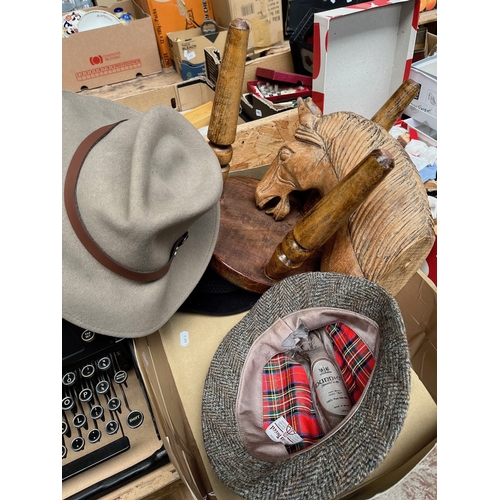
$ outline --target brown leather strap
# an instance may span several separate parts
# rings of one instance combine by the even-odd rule
[[[102,127],[92,133],[85,139],[84,139],[75,152],[69,165],[65,180],[64,197],[65,206],[68,217],[75,233],[83,245],[92,256],[101,264],[113,272],[128,279],[140,282],[150,282],[155,281],[163,277],[168,271],[172,261],[176,254],[178,249],[188,237],[188,232],[185,233],[175,242],[171,252],[169,260],[163,267],[151,272],[145,272],[135,271],[121,265],[110,257],[92,238],[84,224],[81,218],[76,197],[76,190],[79,174],[86,158],[92,148],[119,124],[127,120],[122,121]]]

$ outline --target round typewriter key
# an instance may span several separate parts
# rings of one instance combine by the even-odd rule
[[[81,335],[81,339],[85,342],[89,342],[93,341],[95,337],[95,333],[91,331],[87,330],[85,330]]]
[[[107,405],[109,410],[111,411],[115,411],[119,409],[121,405],[121,402],[119,398],[115,397],[114,397],[109,400]]]
[[[69,426],[68,423],[63,421],[62,424],[62,435],[65,436],[70,437],[71,435],[71,431]]]
[[[101,358],[98,362],[98,367],[99,369],[104,371],[109,369],[111,365],[111,361],[109,357],[106,356],[106,357]]]
[[[65,386],[71,386],[75,383],[76,379],[76,374],[73,372],[67,372],[62,378],[62,384]]]
[[[104,410],[102,406],[98,405],[91,407],[90,414],[91,418],[95,420],[99,419],[103,416]]]
[[[73,425],[77,428],[79,428],[86,425],[87,420],[85,415],[80,413],[78,414],[76,414],[73,419]]]
[[[93,393],[91,389],[86,388],[81,390],[79,394],[79,400],[82,402],[88,402],[92,400]]]
[[[112,420],[105,424],[105,430],[108,435],[111,435],[116,433],[119,427],[119,425],[117,421],[116,420]]]
[[[67,449],[63,444],[62,447],[62,458],[64,459],[66,457],[67,453]]]
[[[98,442],[100,440],[101,436],[101,431],[98,429],[92,429],[88,434],[88,438],[89,442],[94,443]]]
[[[96,386],[96,390],[98,394],[106,394],[108,391],[110,386],[108,381],[103,380],[103,381],[98,382],[98,383]]]
[[[127,372],[124,371],[124,370],[120,370],[115,373],[114,378],[115,383],[120,384],[124,383],[127,380],[128,376]]]
[[[127,417],[127,424],[130,428],[134,429],[139,427],[143,422],[144,421],[144,417],[142,413],[138,410],[132,410]]]
[[[62,409],[63,411],[70,410],[74,405],[74,401],[72,397],[71,396],[67,396],[62,399]]]
[[[77,437],[73,439],[71,443],[71,449],[76,452],[83,450],[85,444],[85,440],[81,437]]]
[[[89,365],[85,365],[81,370],[81,375],[85,378],[89,378],[93,376],[95,372],[95,368],[94,365],[88,364]]]

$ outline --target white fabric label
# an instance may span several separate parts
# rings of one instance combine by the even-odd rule
[[[183,347],[188,345],[189,343],[189,334],[187,331],[183,331],[181,332],[180,333],[180,345],[183,346]]]
[[[301,437],[286,420],[284,417],[280,417],[269,425],[265,431],[268,436],[275,442],[280,442],[287,445],[300,443],[304,440]]]

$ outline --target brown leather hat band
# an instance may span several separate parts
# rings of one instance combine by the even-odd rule
[[[168,271],[172,261],[176,254],[178,249],[188,237],[188,232],[185,233],[175,242],[170,255],[169,261],[163,267],[151,272],[145,272],[135,271],[121,265],[110,257],[92,238],[84,224],[81,218],[76,197],[76,190],[79,174],[86,158],[88,154],[93,147],[119,124],[127,120],[125,120],[99,128],[84,139],[75,152],[69,165],[65,180],[64,197],[65,206],[68,218],[77,236],[83,245],[92,256],[101,264],[113,272],[128,279],[140,282],[150,282],[155,281],[163,277]]]

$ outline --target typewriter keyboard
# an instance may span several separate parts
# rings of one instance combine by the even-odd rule
[[[140,376],[137,372],[128,340],[105,339],[103,346],[72,363],[63,364],[62,383],[62,481],[69,494],[116,474],[150,457],[163,447],[155,426]],[[86,330],[81,333],[90,337],[97,335]],[[67,485],[73,477],[75,486]]]

